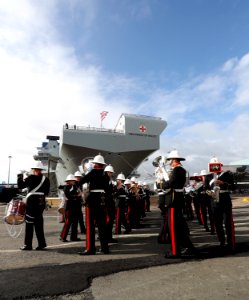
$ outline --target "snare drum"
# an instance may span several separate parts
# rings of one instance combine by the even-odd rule
[[[21,200],[23,199],[16,199],[14,198],[9,202],[7,207],[6,210],[6,216],[4,217],[4,221],[9,224],[12,225],[17,225],[22,224],[25,220],[26,204]]]

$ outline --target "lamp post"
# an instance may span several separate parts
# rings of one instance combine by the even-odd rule
[[[10,172],[11,160],[12,156],[8,156],[9,160],[9,164],[8,175],[8,188],[9,186]]]

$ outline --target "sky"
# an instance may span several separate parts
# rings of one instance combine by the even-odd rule
[[[175,148],[186,160],[182,165],[191,173],[206,169],[211,158],[215,155],[224,165],[234,161],[248,158],[249,136],[249,1],[238,0],[77,0],[0,0],[0,84],[1,114],[0,118],[1,134],[0,182],[16,182],[16,175],[23,169],[29,170],[33,164],[33,156],[47,135],[61,135],[64,123],[100,127],[100,112],[109,111],[103,122],[103,126],[110,129],[115,127],[119,118],[122,113],[132,113],[158,117],[167,121],[167,127],[160,137],[160,149],[149,157],[148,161],[138,169],[148,173],[153,173],[152,160],[159,155],[165,155]]]

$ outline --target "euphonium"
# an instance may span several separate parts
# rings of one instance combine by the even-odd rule
[[[210,196],[211,196],[214,202],[219,202],[219,198],[220,188],[217,184],[216,186],[214,186],[213,190],[207,190],[206,193]]]

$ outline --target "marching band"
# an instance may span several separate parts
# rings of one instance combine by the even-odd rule
[[[182,163],[186,159],[179,155],[178,150],[173,150],[167,156],[159,156],[152,162],[155,169],[154,189],[158,196],[158,205],[161,215],[161,225],[158,235],[158,243],[169,244],[169,250],[164,257],[171,258],[180,257],[184,255],[196,255],[197,252],[190,238],[190,232],[186,219],[191,220],[196,218],[198,223],[203,226],[205,231],[217,236],[221,248],[235,252],[235,234],[232,209],[232,205],[230,193],[234,188],[233,175],[230,171],[222,172],[222,165],[215,156],[211,159],[208,165],[209,171],[203,170],[188,177]],[[134,177],[126,179],[123,173],[118,174],[114,181],[114,168],[106,163],[103,156],[99,154],[90,161],[88,167],[83,169],[84,173],[77,171],[73,174],[69,174],[65,180],[65,184],[58,187],[58,196],[61,202],[58,208],[61,218],[62,228],[59,239],[63,242],[68,242],[67,238],[70,234],[70,241],[81,241],[78,237],[78,225],[82,234],[86,234],[86,245],[84,251],[78,254],[83,255],[95,255],[97,251],[95,244],[95,229],[98,228],[98,236],[101,247],[100,251],[104,254],[109,254],[109,243],[118,243],[118,240],[113,238],[113,233],[120,235],[124,227],[124,234],[132,234],[132,230],[141,227],[141,221],[146,217],[146,213],[150,212],[150,201],[151,191],[147,183],[139,181]],[[25,190],[27,194],[23,201],[15,199],[9,203],[4,220],[13,224],[20,224],[25,222],[25,230],[24,245],[20,250],[32,250],[33,231],[35,230],[38,242],[37,250],[43,250],[47,246],[44,234],[43,223],[43,212],[46,206],[45,197],[49,194],[50,180],[42,174],[43,166],[38,162],[32,167],[33,173],[27,177],[18,176],[18,186],[21,192]]]

